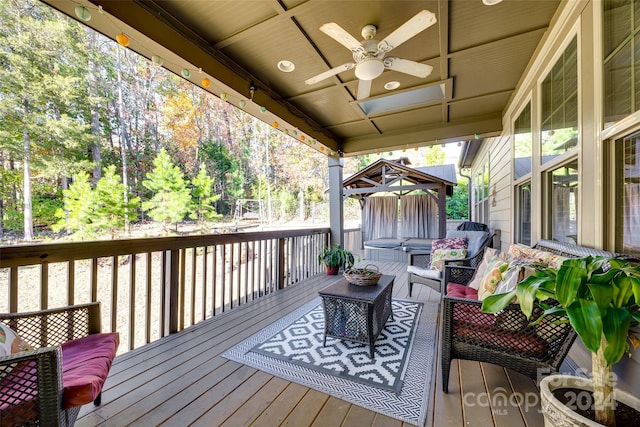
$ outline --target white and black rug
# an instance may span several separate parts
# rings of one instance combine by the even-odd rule
[[[412,300],[393,299],[394,320],[390,318],[375,344],[375,359],[370,359],[368,345],[327,337],[327,346],[323,347],[324,331],[324,317],[321,300],[317,298],[224,353],[223,357],[248,365],[296,383],[304,385],[397,419],[417,425],[424,425],[433,372],[438,309],[437,303],[423,303]]]

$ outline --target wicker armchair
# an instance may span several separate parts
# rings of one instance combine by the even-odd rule
[[[482,313],[481,308],[482,302],[477,300],[477,292],[467,287],[476,272],[474,267],[447,265],[444,273],[445,293],[442,300],[442,369],[443,391],[448,392],[451,359],[463,359],[490,363],[509,368],[537,380],[539,375],[557,372],[578,335],[568,323],[554,324],[554,318],[549,316],[535,326],[530,323],[541,315],[541,309],[534,310],[532,319],[528,320],[521,311],[519,305],[511,304],[504,311],[497,315]],[[587,255],[617,257],[622,255],[564,243],[545,240],[540,240],[535,248],[566,257],[582,257]]]
[[[100,304],[96,302],[87,304],[27,313],[0,314],[0,321],[9,326],[35,349],[0,358],[0,426],[31,425],[54,426],[72,426],[78,414],[87,394],[86,390],[91,389],[91,397],[95,394],[94,403],[99,406],[104,379],[95,376],[97,363],[101,373],[108,372],[118,345],[118,333],[100,334]],[[67,354],[68,358],[63,366],[62,354]],[[74,379],[63,385],[63,377]],[[69,391],[64,386],[80,387]],[[78,378],[87,383],[77,385]]]
[[[436,270],[428,270],[431,264],[431,252],[410,252],[408,260],[410,265],[418,268],[408,268],[409,296],[411,296],[414,283],[424,284],[441,293],[442,293],[442,284],[449,282],[443,281],[444,275]],[[493,233],[485,233],[485,237],[480,241],[476,250],[467,257],[463,259],[445,261],[445,265],[449,265],[466,266],[471,268],[471,276],[482,260],[485,248],[492,246],[494,235]],[[459,237],[459,232],[454,232],[454,237]],[[475,232],[482,233],[476,230],[471,230]],[[447,237],[452,237],[450,232]]]

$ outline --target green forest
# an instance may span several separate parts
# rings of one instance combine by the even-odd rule
[[[161,225],[164,233],[176,231],[179,223],[190,221],[205,230],[208,223],[233,219],[236,202],[242,199],[267,200],[270,214],[278,221],[310,218],[326,198],[327,161],[326,156],[145,58],[37,1],[31,0],[0,0],[0,241],[31,241],[43,235],[84,239],[125,234],[136,224],[152,222]],[[464,218],[467,211],[467,180],[461,179],[448,212],[450,218]],[[378,154],[345,159],[345,177],[377,159]],[[410,153],[422,156],[422,165],[430,156],[442,161],[442,149],[437,146],[432,150]]]

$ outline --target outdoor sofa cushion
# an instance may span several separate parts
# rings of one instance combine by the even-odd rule
[[[414,265],[409,265],[407,268],[407,273],[411,274],[415,274],[422,277],[429,279],[440,280],[442,276],[442,272],[439,270],[435,270],[424,268],[419,267]]]
[[[387,249],[393,249],[402,247],[403,242],[407,239],[387,238],[377,238],[379,239],[368,240],[363,243],[367,247]]]
[[[543,338],[539,337],[524,324],[519,331],[503,324],[499,315],[483,313],[478,305],[460,306],[454,314],[453,325],[454,334],[462,339],[498,350],[516,351],[534,357],[544,357],[548,349],[548,343]],[[448,283],[447,288],[447,296],[477,300],[477,291],[467,286],[453,283]]]
[[[410,238],[403,242],[402,246],[405,251],[411,250],[430,251],[432,246],[433,239]]]
[[[65,408],[80,406],[92,402],[99,396],[108,374],[119,344],[119,333],[97,333],[78,339],[66,342],[61,345],[62,353],[63,387],[63,399]]]
[[[119,344],[119,333],[98,333],[64,343],[60,347],[62,358],[62,368],[63,402],[65,409],[80,406],[94,401],[100,394]],[[36,361],[28,360],[18,365],[11,371],[11,375],[0,375],[0,393],[12,397],[13,403],[0,405],[0,410],[8,415],[13,414],[19,419],[37,418],[38,410],[37,394],[29,386],[37,381]]]

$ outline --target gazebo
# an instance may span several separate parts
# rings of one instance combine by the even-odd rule
[[[457,182],[454,165],[447,165],[413,168],[408,158],[404,157],[395,160],[379,159],[343,181],[343,196],[357,198],[362,209],[362,229],[365,248],[396,249],[406,250],[419,243],[428,246],[433,238],[443,237],[446,233],[446,196],[453,195],[453,187]],[[378,193],[390,194],[385,197],[371,197]]]

